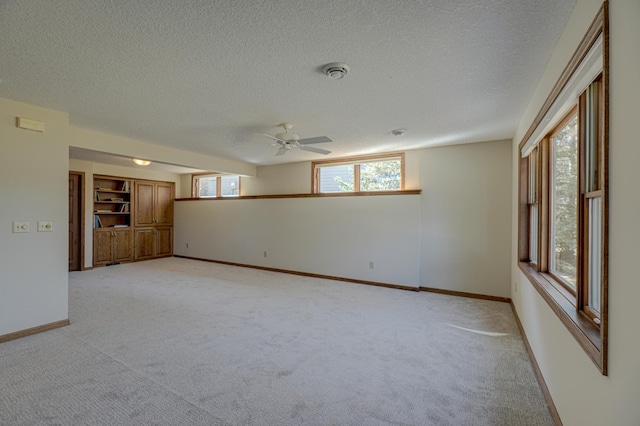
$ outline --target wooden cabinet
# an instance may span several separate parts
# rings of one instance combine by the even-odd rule
[[[144,260],[173,255],[173,219],[174,183],[121,178],[95,175],[94,180],[94,267],[112,263]]]
[[[145,260],[160,257],[171,256],[173,253],[173,231],[172,227],[161,226],[155,227],[135,228],[134,234],[135,260]]]
[[[146,181],[137,181],[134,183],[135,193],[134,225],[137,227],[160,226],[173,226],[174,183]]]
[[[131,228],[103,228],[94,228],[94,239],[93,243],[94,259],[94,266],[99,266],[122,262],[129,262],[133,260],[132,241],[132,232]]]
[[[135,181],[134,186],[134,220],[135,260],[141,260],[173,255],[173,218],[174,184],[165,182],[145,181]]]

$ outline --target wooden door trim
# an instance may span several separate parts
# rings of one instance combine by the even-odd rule
[[[85,198],[84,194],[85,188],[85,172],[77,171],[69,171],[69,175],[75,175],[79,176],[79,188],[78,192],[79,200],[78,200],[80,212],[80,256],[80,271],[86,270],[85,265]]]

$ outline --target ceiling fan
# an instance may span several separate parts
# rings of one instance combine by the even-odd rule
[[[332,152],[330,151],[319,148],[309,146],[307,145],[319,143],[332,142],[330,138],[323,136],[300,139],[297,134],[290,132],[293,126],[291,123],[282,123],[281,126],[286,130],[282,133],[278,133],[275,137],[267,134],[260,134],[276,141],[271,145],[280,147],[276,153],[276,156],[280,156],[285,154],[293,148],[326,155]]]

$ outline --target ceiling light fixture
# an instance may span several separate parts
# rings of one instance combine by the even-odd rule
[[[335,80],[344,78],[348,73],[350,69],[348,65],[341,63],[336,62],[328,64],[323,67],[323,73],[330,78]]]
[[[142,166],[146,166],[152,163],[151,162],[151,161],[134,158],[134,159],[131,160],[136,164]]]

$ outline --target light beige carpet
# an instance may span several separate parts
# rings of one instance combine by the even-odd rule
[[[538,385],[509,305],[504,303],[390,289],[296,276],[175,258],[171,258],[70,273],[70,326],[0,345],[0,424],[5,425],[452,425],[550,425],[554,424]],[[497,333],[481,334],[469,330]]]

